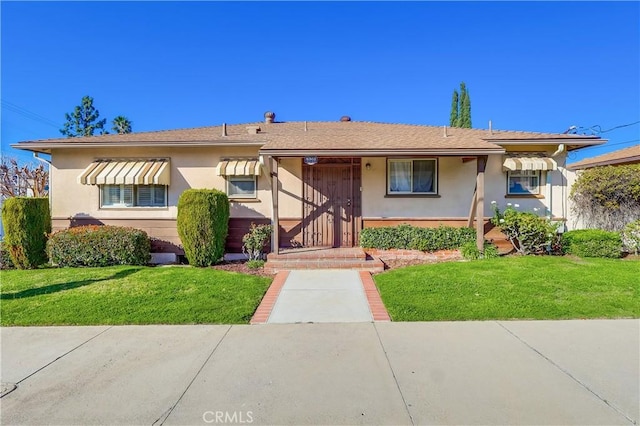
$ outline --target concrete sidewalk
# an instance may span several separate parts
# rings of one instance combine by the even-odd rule
[[[639,405],[640,320],[592,320],[588,321],[544,321],[401,323],[283,324],[252,326],[165,326],[1,328],[1,382],[16,383],[17,388],[0,399],[2,424],[295,424],[634,424],[640,420]]]

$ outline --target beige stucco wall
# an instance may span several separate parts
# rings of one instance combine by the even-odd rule
[[[279,216],[282,218],[302,218],[302,192],[303,188],[302,181],[302,162],[301,158],[284,158],[279,160],[278,171],[278,178],[280,182],[280,186],[278,195],[279,209]]]
[[[468,218],[476,179],[476,161],[463,162],[461,157],[439,157],[438,162],[438,197],[410,197],[386,196],[387,174],[386,166],[387,158],[362,158],[363,168],[362,172],[363,182],[362,194],[364,218],[424,218],[459,219]],[[484,204],[485,216],[491,216],[493,212],[491,202],[496,201],[500,207],[504,207],[507,203],[518,204],[521,211],[532,211],[536,207],[540,214],[548,214],[552,208],[554,217],[567,218],[567,205],[565,200],[567,172],[565,168],[565,153],[554,157],[558,164],[558,170],[541,174],[541,195],[545,198],[532,198],[507,196],[507,175],[502,169],[503,155],[489,155],[485,176],[485,195]],[[368,170],[364,167],[368,162],[372,167]],[[554,147],[546,154],[550,155],[555,151]],[[542,152],[539,148],[535,152]]]
[[[52,153],[51,182],[52,217],[59,219],[84,216],[100,219],[175,219],[177,214],[177,200],[183,191],[190,188],[214,188],[224,191],[226,184],[224,177],[216,176],[216,167],[222,157],[258,157],[258,148],[241,147],[197,148],[132,148],[119,148],[116,157],[110,149],[76,149],[56,150]],[[415,218],[466,219],[469,214],[476,177],[476,161],[463,162],[461,157],[439,157],[438,162],[438,197],[408,197],[386,196],[387,158],[365,157],[362,161],[362,218]],[[99,208],[99,186],[79,185],[76,178],[95,158],[161,158],[171,158],[171,183],[169,187],[167,208]],[[508,202],[520,205],[521,210],[539,209],[541,215],[552,209],[554,217],[565,218],[569,215],[567,178],[571,182],[575,173],[565,170],[565,153],[555,157],[560,170],[542,174],[542,198],[522,198],[506,197],[506,173],[502,171],[503,155],[489,155],[485,178],[485,216],[492,216],[491,200],[503,206]],[[279,217],[285,219],[302,218],[302,162],[300,158],[282,158],[278,163],[279,189]],[[238,218],[272,218],[271,182],[268,167],[264,167],[258,182],[258,196],[255,200],[231,203],[231,216]],[[544,147],[548,156],[558,147]],[[532,147],[535,152],[542,152],[541,147]],[[370,170],[364,167],[369,162]],[[525,151],[520,146],[517,151]]]
[[[243,147],[231,149],[227,147],[215,148],[133,148],[119,148],[115,153],[113,149],[79,149],[53,150],[52,155],[51,178],[51,192],[52,218],[61,219],[82,216],[88,216],[98,219],[175,219],[177,215],[177,204],[180,194],[185,190],[191,188],[213,188],[225,191],[226,183],[224,177],[216,175],[216,167],[222,157],[258,157],[258,148]],[[77,182],[77,178],[88,165],[97,158],[170,158],[170,184],[168,190],[168,208],[99,208],[99,187],[94,185],[82,185]],[[231,203],[231,217],[271,217],[271,196],[268,172],[264,169],[258,180],[258,196],[255,200]]]

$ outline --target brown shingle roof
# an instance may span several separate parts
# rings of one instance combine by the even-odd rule
[[[569,169],[572,170],[584,169],[607,165],[620,165],[625,164],[640,163],[640,144],[634,146],[615,151],[605,154],[590,158],[584,159],[575,163],[567,165]]]
[[[64,138],[22,142],[12,146],[16,148],[46,152],[52,148],[130,145],[131,146],[162,145],[180,146],[209,145],[259,145],[265,153],[340,151],[404,152],[408,151],[495,152],[504,151],[499,145],[513,142],[526,143],[554,140],[570,144],[587,145],[602,143],[600,138],[589,136],[509,131],[451,128],[444,129],[444,127],[352,121],[348,122],[316,122],[250,123],[226,126],[227,136],[223,136],[223,126],[217,126],[125,134],[115,134],[77,138]],[[260,126],[260,132],[252,134],[246,129],[252,126]]]

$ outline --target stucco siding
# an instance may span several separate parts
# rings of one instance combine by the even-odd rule
[[[117,151],[103,149],[81,150],[53,150],[52,155],[51,177],[53,182],[51,194],[52,214],[54,218],[92,217],[99,219],[176,219],[178,198],[184,190],[191,188],[202,188],[226,190],[226,179],[216,174],[216,168],[221,158],[234,157],[258,157],[258,148],[225,148],[122,148]],[[168,206],[163,208],[100,208],[99,186],[93,185],[82,185],[77,182],[78,175],[96,158],[169,158],[171,167],[167,199]],[[270,217],[271,211],[270,187],[267,173],[263,170],[262,174],[258,179],[257,198],[244,202],[233,201],[231,205],[231,217],[252,217],[259,218]]]

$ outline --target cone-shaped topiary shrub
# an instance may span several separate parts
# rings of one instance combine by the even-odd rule
[[[189,189],[182,193],[178,202],[177,229],[189,264],[202,267],[213,265],[223,257],[226,239],[228,232],[229,210],[229,201],[226,194],[218,190],[196,189]]]
[[[2,217],[5,233],[4,242],[13,263],[17,269],[30,269],[39,266],[47,261],[46,248],[47,236],[51,231],[51,220],[48,197],[13,197],[4,201],[2,212]]]

